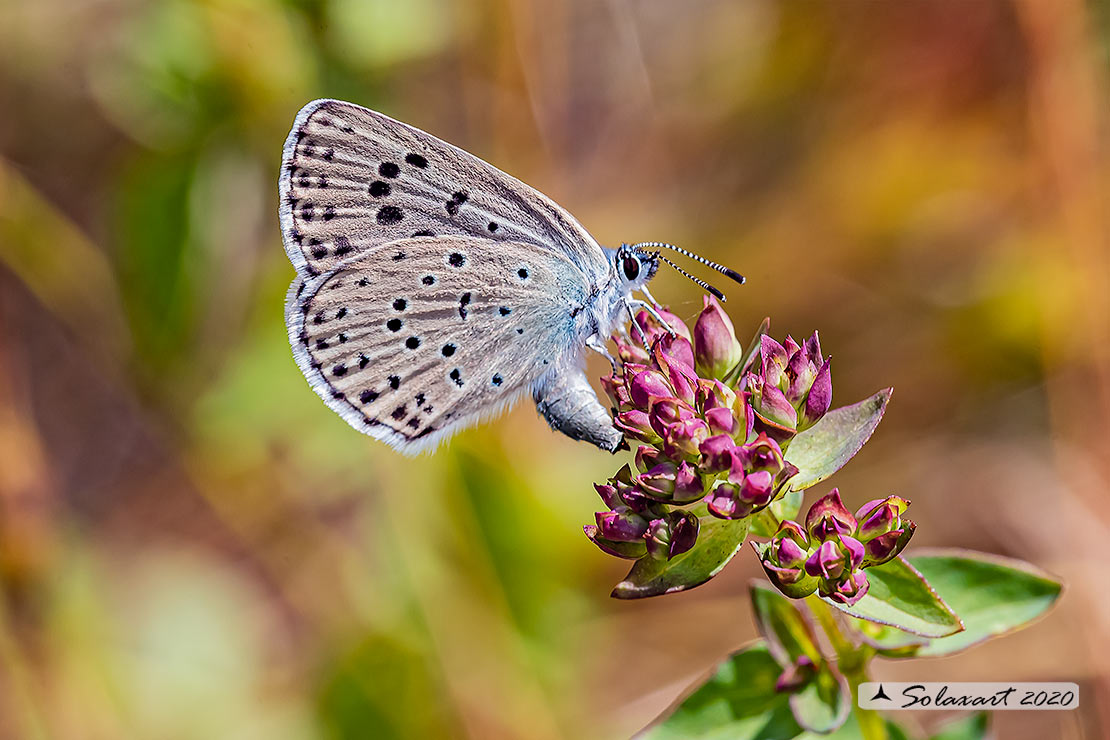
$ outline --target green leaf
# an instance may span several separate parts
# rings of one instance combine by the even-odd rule
[[[906,632],[897,628],[864,620],[853,620],[853,624],[859,632],[862,640],[878,650],[880,654],[886,657],[911,657],[917,654],[919,649],[931,641],[927,638]]]
[[[816,679],[790,696],[789,703],[795,719],[799,725],[812,732],[823,734],[829,733],[844,724],[850,710],[852,693],[846,679],[826,665],[817,675]]]
[[[761,641],[725,658],[710,677],[697,685],[640,736],[646,740],[789,740],[803,732],[794,720],[788,704],[788,695],[775,692],[775,683],[782,669]]]
[[[976,714],[947,723],[940,731],[932,736],[929,740],[984,740],[988,735],[989,715],[983,711]]]
[[[938,656],[951,654],[998,635],[1024,627],[1042,615],[1055,603],[1062,590],[1061,583],[1048,574],[1023,561],[959,549],[934,549],[917,551],[908,560],[928,581],[961,618],[965,627],[964,632],[932,641],[917,652],[918,656]]]
[[[800,511],[803,502],[804,494],[802,489],[788,491],[783,497],[772,503],[769,509],[779,522],[786,520],[796,520]]]
[[[887,740],[911,740],[911,735],[909,735],[905,729],[892,721],[888,719],[885,722],[887,733]]]
[[[871,585],[867,594],[854,605],[848,606],[826,599],[827,603],[853,616],[896,627],[912,633],[928,637],[942,637],[961,631],[964,625],[952,610],[937,594],[921,574],[899,556],[885,564],[869,568],[865,572]]]
[[[645,556],[635,562],[625,579],[616,585],[611,594],[613,598],[628,599],[642,598],[688,590],[704,583],[719,573],[743,546],[750,524],[750,517],[742,520],[725,520],[710,516],[701,516],[700,521],[700,531],[696,543],[692,549],[668,561]]]
[[[881,420],[894,388],[887,388],[858,403],[830,411],[814,426],[799,434],[790,441],[786,454],[787,460],[799,468],[799,472],[791,480],[789,484],[791,491],[802,491],[826,479],[846,464],[862,447],[870,437]]]
[[[749,588],[757,628],[768,644],[769,650],[783,668],[792,665],[799,656],[806,655],[818,666],[823,662],[812,628],[801,610],[776,590],[760,581],[754,581]]]

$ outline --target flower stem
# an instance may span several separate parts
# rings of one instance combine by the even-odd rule
[[[805,603],[826,635],[837,656],[837,667],[848,681],[852,695],[852,710],[855,715],[863,740],[889,740],[885,721],[879,713],[873,710],[863,709],[858,706],[860,684],[869,681],[868,665],[875,652],[869,645],[863,644],[858,647],[844,634],[837,622],[831,607],[815,594],[806,599]]]

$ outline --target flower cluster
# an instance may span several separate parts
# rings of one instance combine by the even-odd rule
[[[745,372],[743,347],[738,342],[731,322],[715,299],[708,297],[692,331],[674,314],[659,312],[667,327],[641,311],[629,337],[615,337],[621,368],[601,381],[615,406],[615,426],[629,438],[642,442],[635,456],[635,471],[626,465],[609,483],[596,488],[610,511],[597,513],[597,525],[586,528],[587,536],[606,552],[631,559],[647,554],[669,558],[692,547],[698,531],[697,516],[682,508],[703,500],[709,514],[724,519],[741,519],[763,510],[785,491],[785,485],[798,470],[785,459],[780,441],[787,420],[764,422],[765,411],[753,406],[753,399],[785,399],[803,409],[793,417],[791,431],[813,423],[827,410],[831,395],[827,362],[822,365],[816,335],[801,348],[789,338],[785,346],[763,337],[761,373]]]
[[[910,502],[895,496],[870,501],[852,515],[843,504],[836,488],[814,503],[807,514],[804,527],[793,520],[784,521],[767,544],[752,543],[770,580],[782,593],[793,598],[801,598],[816,591],[832,600],[849,605],[856,603],[870,587],[864,569],[887,562],[903,550],[915,530],[914,522],[901,517]]]
[[[781,442],[810,427],[823,417],[830,407],[832,396],[830,361],[822,358],[818,336],[816,332],[800,346],[790,336],[783,345],[766,335],[761,336],[761,365],[758,373],[750,372],[744,376],[744,386],[750,392],[755,416],[760,426],[772,437]]]
[[[699,528],[699,519],[690,512],[679,509],[670,509],[644,493],[635,482],[629,466],[625,465],[608,484],[594,486],[610,510],[595,514],[596,526],[590,525],[584,528],[587,536],[605,552],[622,558],[637,559],[648,554],[658,558],[669,559],[690,549],[695,543]]]

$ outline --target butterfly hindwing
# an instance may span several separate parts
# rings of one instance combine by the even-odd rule
[[[279,185],[281,225],[286,249],[298,272],[309,277],[324,273],[383,244],[405,238],[457,236],[479,237],[494,242],[528,243],[541,250],[560,255],[592,279],[607,270],[602,251],[590,234],[557,204],[530,187],[481,160],[429,134],[358,105],[334,100],[318,100],[303,107],[285,144]]]
[[[459,428],[506,407],[549,370],[567,366],[581,349],[581,308],[588,300],[591,288],[582,275],[563,258],[530,244],[468,237],[404,239],[371,248],[336,269],[307,280],[295,280],[285,309],[289,335],[299,365],[318,394],[352,426],[409,453],[430,446]]]

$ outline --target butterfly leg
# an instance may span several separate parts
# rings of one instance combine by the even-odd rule
[[[646,285],[644,285],[638,290],[645,295],[655,308],[662,308],[661,304],[659,303],[649,291]]]
[[[616,375],[618,371],[617,361],[611,354],[605,344],[597,334],[593,334],[587,339],[585,343],[588,348],[598,353],[608,360],[612,368],[614,375]]]
[[[636,306],[641,307],[648,311],[668,332],[672,337],[676,335],[675,331],[658,312],[654,306],[649,303],[631,298],[628,302],[630,314],[632,306]]]
[[[645,333],[642,328],[636,320],[636,317],[632,306],[632,302],[626,301],[625,306],[631,323],[630,325],[635,328],[645,349],[650,353],[650,347]]]
[[[547,421],[552,428],[573,439],[587,441],[602,449],[612,452],[619,450],[624,435],[613,427],[609,414],[598,399],[583,370],[579,367],[571,366],[550,372],[533,386],[533,395],[538,411]]]

